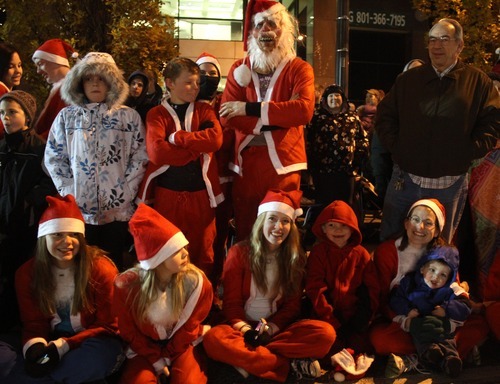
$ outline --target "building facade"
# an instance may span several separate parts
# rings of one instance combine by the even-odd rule
[[[387,92],[397,76],[410,59],[417,58],[427,61],[424,38],[429,26],[428,21],[412,8],[412,0],[280,0],[298,18],[300,35],[297,44],[297,54],[313,66],[317,83],[325,86],[335,82],[338,63],[338,50],[337,33],[340,22],[348,18],[349,32],[345,37],[347,50],[348,86],[347,92],[350,98],[355,104],[362,103],[366,89],[373,88],[382,89]],[[227,74],[230,67],[235,60],[244,56],[242,40],[243,22],[247,0],[163,0],[163,11],[176,19],[180,55],[196,59],[201,52],[208,52],[216,56],[221,64],[223,77]],[[343,1],[345,15],[337,15],[338,1]]]

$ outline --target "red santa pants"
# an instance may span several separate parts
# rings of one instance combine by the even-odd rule
[[[182,192],[174,191],[160,187],[155,188],[155,197],[154,208],[161,214],[179,228],[183,233],[189,242],[188,249],[191,262],[204,271],[207,276],[211,275],[214,254],[212,246],[216,235],[215,216],[215,209],[210,207],[208,195],[206,190],[191,192]]]
[[[171,363],[173,364],[169,367],[170,373],[170,384],[203,384],[207,383],[206,366],[206,358],[201,348],[197,347],[189,346],[187,350]],[[150,362],[143,356],[138,355],[133,358],[126,361],[124,369],[120,379],[120,384],[157,384],[158,382],[155,370]]]
[[[313,358],[323,358],[328,352],[335,338],[335,331],[328,323],[317,320],[301,320],[291,325],[282,332],[275,336],[269,344],[254,348],[246,345],[241,332],[234,330],[230,325],[219,325],[212,328],[204,337],[203,345],[208,356],[213,359],[233,366],[242,368],[251,374],[259,377],[280,382],[285,382],[290,368],[290,359]]]
[[[236,226],[236,240],[241,241],[247,238],[257,217],[258,207],[260,203],[269,189],[279,189],[285,191],[297,190],[300,189],[300,171],[292,172],[282,175],[278,175],[269,157],[267,146],[252,146],[241,151],[242,161],[243,176],[235,176],[233,184],[233,203]]]

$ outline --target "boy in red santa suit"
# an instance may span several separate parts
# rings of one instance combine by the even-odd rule
[[[177,57],[168,62],[164,70],[165,83],[169,91],[169,96],[163,99],[161,105],[153,108],[148,112],[146,123],[146,148],[150,161],[138,195],[141,201],[152,203],[153,208],[177,226],[184,234],[190,243],[190,256],[192,262],[210,276],[213,264],[213,242],[216,235],[215,216],[215,207],[225,199],[220,188],[216,161],[213,153],[218,150],[222,143],[222,132],[220,124],[211,106],[207,103],[196,101],[199,91],[200,68],[190,59],[183,57]]]
[[[362,236],[355,213],[351,207],[343,201],[337,199],[323,209],[313,225],[312,230],[317,240],[308,257],[305,290],[307,297],[311,300],[313,317],[330,323],[334,328],[338,337],[331,352],[335,353],[344,348],[353,348],[355,352],[373,352],[368,340],[368,327],[372,320],[378,307],[379,286],[375,266],[368,251],[361,245]]]
[[[242,240],[249,235],[256,216],[259,203],[269,189],[295,190],[300,188],[300,171],[307,168],[303,127],[313,116],[315,99],[314,94],[314,77],[312,67],[306,62],[296,56],[294,45],[297,34],[296,21],[283,4],[270,0],[249,0],[247,8],[244,29],[244,48],[248,53],[247,57],[234,63],[229,72],[220,110],[221,124],[235,131],[234,155],[231,169],[237,173],[233,187],[233,198],[236,223],[237,239]]]
[[[78,53],[66,42],[60,39],[51,39],[42,44],[34,53],[32,58],[37,68],[37,73],[43,76],[47,83],[53,85],[43,108],[35,124],[35,131],[44,138],[47,139],[49,131],[56,116],[67,104],[62,100],[60,90],[61,86],[66,75],[70,69],[68,58],[68,52],[74,60],[78,57]]]
[[[120,383],[154,384],[163,380],[162,376],[170,377],[170,384],[196,383],[201,384],[206,383],[205,364],[199,343],[204,329],[202,323],[209,313],[212,302],[212,287],[204,273],[189,262],[189,255],[186,247],[188,242],[180,230],[152,208],[144,204],[140,204],[129,224],[136,248],[139,264],[134,268],[128,270],[117,277],[114,304],[121,336],[129,344],[126,353],[128,358]]]

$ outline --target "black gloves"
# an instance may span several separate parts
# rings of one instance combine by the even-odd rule
[[[25,355],[25,370],[27,374],[33,377],[42,377],[47,375],[59,364],[59,355],[56,346],[53,344],[46,346],[42,343],[36,343],[28,348]]]
[[[259,331],[251,329],[251,330],[246,331],[244,335],[244,339],[245,343],[253,347],[261,346],[265,345],[269,343],[271,339],[271,335],[267,332],[265,331],[259,334]]]
[[[198,131],[200,131],[204,130],[208,128],[212,128],[214,127],[214,123],[212,121],[206,120],[208,121],[201,122],[198,127]]]
[[[413,318],[410,323],[410,333],[412,337],[416,339],[422,343],[430,343],[452,337],[450,333],[450,323],[448,319],[434,316],[427,316],[421,317]]]

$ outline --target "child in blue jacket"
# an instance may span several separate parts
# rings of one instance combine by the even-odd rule
[[[403,329],[410,332],[418,354],[419,360],[423,365],[429,368],[441,368],[448,376],[457,377],[462,368],[462,362],[458,354],[454,337],[456,326],[463,324],[471,311],[468,299],[456,295],[451,285],[455,282],[459,263],[459,256],[456,248],[449,246],[441,246],[435,248],[420,260],[418,269],[401,280],[400,285],[394,288],[391,294],[390,303],[391,308],[398,314],[393,320],[400,323]]]

